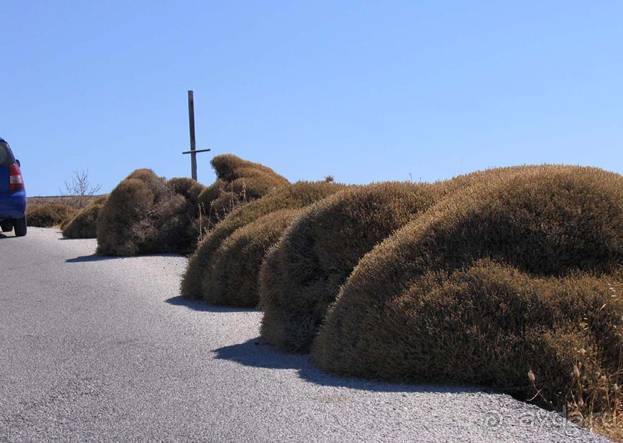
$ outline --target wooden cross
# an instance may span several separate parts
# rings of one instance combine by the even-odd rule
[[[190,151],[185,151],[181,154],[191,154],[191,174],[193,179],[197,181],[197,167],[196,154],[210,151],[210,149],[196,149],[195,130],[194,105],[194,99],[192,90],[188,90],[188,100],[189,120],[190,142]]]

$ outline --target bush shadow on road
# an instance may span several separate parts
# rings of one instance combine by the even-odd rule
[[[243,312],[258,312],[258,310],[253,308],[241,308],[225,306],[211,305],[202,300],[196,299],[191,299],[181,296],[176,296],[165,300],[166,303],[177,306],[183,306],[192,310],[204,312],[222,313]]]
[[[94,254],[80,256],[65,260],[66,263],[72,263],[93,262],[113,260],[124,260],[141,259],[153,257],[180,257],[176,254],[154,254],[134,256],[110,256]],[[71,239],[74,240],[81,240],[79,239]]]
[[[309,382],[320,385],[378,392],[388,392],[421,393],[425,392],[438,393],[468,393],[481,392],[482,390],[474,387],[396,384],[352,377],[342,377],[324,372],[315,367],[308,355],[298,354],[288,354],[277,350],[257,337],[246,342],[217,349],[213,351],[217,359],[233,361],[247,366],[276,369],[295,369],[301,378]]]
[[[94,254],[88,255],[80,256],[65,260],[66,263],[74,263],[93,262],[122,259],[127,257],[102,256]]]

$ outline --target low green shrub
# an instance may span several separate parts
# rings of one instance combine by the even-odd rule
[[[308,350],[329,304],[335,300],[339,289],[361,257],[381,241],[435,203],[438,196],[438,189],[429,185],[406,183],[381,183],[343,191],[314,205],[289,228],[277,246],[266,258],[260,274],[260,286],[261,306],[265,312],[260,333],[265,340],[283,350],[303,352]]]

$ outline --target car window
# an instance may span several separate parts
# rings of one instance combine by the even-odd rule
[[[14,160],[8,144],[2,140],[0,140],[0,165],[5,165],[13,162]]]

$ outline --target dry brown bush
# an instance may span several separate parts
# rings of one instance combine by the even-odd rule
[[[260,276],[261,307],[265,312],[262,323],[261,334],[264,339],[283,350],[303,352],[308,350],[329,304],[335,300],[340,286],[346,279],[361,257],[389,235],[435,203],[438,195],[438,188],[428,185],[407,183],[381,183],[343,191],[314,205],[287,230],[279,243],[266,258]]]
[[[207,297],[203,289],[202,279],[207,275],[207,271],[210,265],[210,260],[225,238],[241,227],[256,220],[261,217],[275,211],[283,209],[295,209],[304,207],[328,196],[344,188],[343,185],[321,182],[300,182],[292,185],[282,186],[263,197],[244,206],[238,208],[232,212],[212,229],[200,243],[195,252],[190,258],[187,268],[182,280],[181,291],[183,296],[191,298]]]
[[[80,204],[85,200],[87,204],[102,196],[89,196],[81,198],[74,196],[33,196],[27,198],[28,204],[30,206],[36,206],[53,203],[60,204],[76,208],[81,208]]]
[[[302,209],[284,209],[267,214],[233,232],[230,236],[226,238],[212,256],[211,263],[203,277],[203,292],[205,300],[212,304],[242,307],[255,307],[259,304],[258,283],[258,276],[261,265],[268,249],[278,241],[283,232],[297,216],[301,213]]]
[[[99,215],[97,224],[98,254],[128,256],[140,254],[170,252],[183,253],[188,252],[193,248],[198,236],[198,196],[204,187],[189,179],[173,179],[168,182],[147,169],[139,169],[128,176],[113,190]]]
[[[211,162],[217,176],[216,181],[202,192],[198,199],[205,219],[206,229],[210,229],[230,212],[238,206],[261,197],[278,187],[288,185],[288,180],[279,175],[269,168],[263,165],[245,160],[230,154],[225,154],[214,157]]]
[[[41,204],[29,204],[26,212],[27,225],[35,227],[47,227],[60,226],[68,220],[71,219],[76,212],[76,209],[71,206],[59,203],[43,203]]]
[[[158,232],[158,249],[162,252],[175,252],[188,254],[195,250],[200,232],[200,216],[199,195],[206,188],[194,180],[187,178],[173,178],[166,183],[170,193],[169,198],[158,204],[154,210],[154,223]]]
[[[594,168],[552,166],[525,169],[521,174],[510,174],[494,180],[487,179],[448,197],[396,233],[363,257],[340,291],[337,301],[329,311],[311,352],[320,367],[339,373],[396,380],[474,383],[493,387],[561,409],[588,416],[595,412],[621,412],[621,346],[623,235],[623,177]]]
[[[104,197],[95,198],[82,209],[77,212],[75,216],[68,221],[62,228],[62,233],[65,238],[96,238],[97,219],[100,211],[103,207],[108,197],[104,196]]]
[[[111,193],[98,218],[97,227],[98,253],[104,255],[131,256],[149,252],[156,234],[149,219],[151,209],[162,200],[167,193],[166,181],[147,169],[140,169],[135,171],[119,183]]]
[[[196,181],[190,178],[182,177],[175,177],[167,181],[167,187],[174,193],[182,195],[190,204],[194,205],[195,209],[198,207],[199,196],[206,188]]]
[[[493,182],[501,180],[507,180],[515,176],[551,168],[559,167],[555,165],[522,165],[516,166],[493,168],[477,171],[457,176],[447,180],[442,180],[431,184],[437,188],[442,195],[449,195],[465,189],[471,186],[487,182]]]

